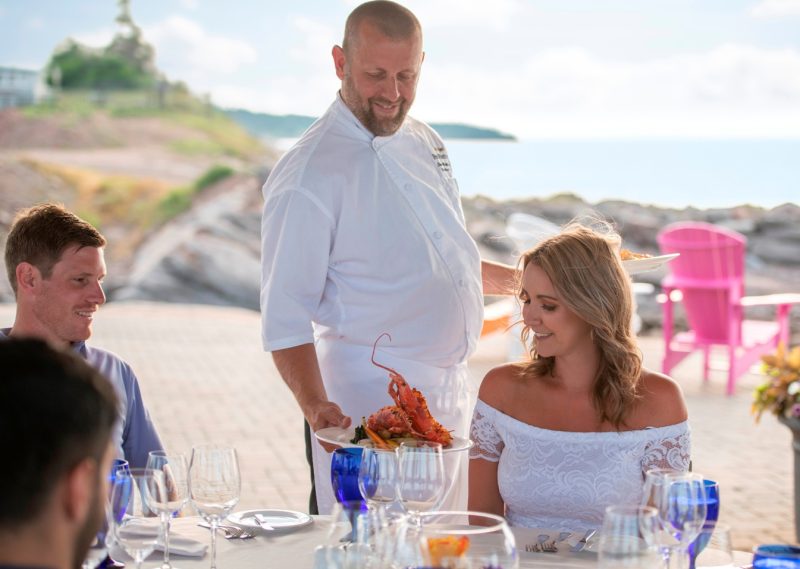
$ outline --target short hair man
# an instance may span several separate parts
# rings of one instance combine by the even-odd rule
[[[56,348],[71,348],[111,382],[120,401],[120,420],[116,425],[113,437],[118,458],[126,458],[132,467],[146,467],[148,452],[164,448],[144,405],[136,376],[128,364],[112,353],[88,345],[94,314],[105,301],[102,282],[106,274],[103,249],[107,241],[95,228],[60,205],[47,203],[20,211],[10,229],[5,248],[5,261],[9,279],[16,298],[16,317],[12,327],[0,329],[0,340],[10,337],[32,337],[44,340]]]
[[[100,526],[108,493],[108,477],[114,452],[110,436],[117,417],[118,400],[110,383],[90,366],[73,354],[53,349],[41,340],[12,338],[0,343],[0,452],[4,466],[0,470],[0,568],[21,568],[75,569],[79,567]]]
[[[406,115],[414,100],[424,55],[421,26],[413,13],[393,1],[377,0],[358,5],[346,20],[343,46],[333,46],[332,59],[341,88],[332,106],[277,163],[264,186],[264,214],[262,220],[262,334],[264,350],[272,352],[278,370],[294,394],[310,428],[345,427],[389,404],[387,373],[369,363],[373,343],[384,332],[390,332],[394,342],[381,345],[377,358],[406,376],[427,398],[434,417],[457,436],[466,437],[474,400],[466,360],[475,349],[482,325],[483,294],[511,294],[514,268],[483,261],[467,230],[456,183],[443,141],[429,126]],[[310,500],[311,513],[327,513],[334,501],[330,485],[330,459],[319,444],[310,441],[317,492]],[[454,485],[450,505],[466,507],[466,477]]]

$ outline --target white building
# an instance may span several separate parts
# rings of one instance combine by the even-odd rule
[[[28,70],[10,67],[0,67],[0,109],[8,107],[18,107],[33,104],[39,100],[44,93],[44,86],[41,78],[41,74],[37,71]]]

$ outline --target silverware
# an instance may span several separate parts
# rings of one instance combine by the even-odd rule
[[[275,528],[272,525],[261,519],[261,514],[255,514],[253,517],[257,525],[262,529],[266,531],[274,531]]]
[[[574,553],[581,552],[586,546],[588,541],[595,535],[597,530],[587,530],[583,537],[569,550]]]
[[[217,530],[220,531],[225,539],[248,539],[256,536],[238,526],[226,525],[221,524],[217,526]],[[203,522],[199,522],[198,526],[211,529],[210,524]]]

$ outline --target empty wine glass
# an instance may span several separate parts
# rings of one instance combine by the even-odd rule
[[[241,489],[241,481],[237,455],[234,448],[225,446],[205,445],[193,447],[189,471],[189,479],[190,497],[193,505],[210,526],[212,552],[211,559],[211,569],[216,569],[216,535],[220,522],[228,516],[239,500]]]
[[[681,471],[664,468],[654,468],[646,472],[641,505],[654,507],[659,513],[665,509],[665,496],[664,489],[666,476],[672,474],[681,474]],[[670,558],[670,553],[673,548],[678,545],[677,541],[674,537],[667,529],[659,514],[658,521],[658,526],[656,536],[656,542],[663,558],[665,566]]]
[[[445,479],[442,447],[440,443],[424,441],[403,442],[397,450],[398,456],[398,497],[408,513],[413,523],[419,525],[420,521],[419,517],[420,513],[436,508],[442,499],[446,484]]]
[[[623,568],[640,569],[649,569],[659,566],[662,561],[656,541],[658,529],[658,511],[652,506],[608,506],[605,511],[598,547],[599,567],[611,569]]]
[[[142,562],[163,540],[162,528],[158,519],[150,516],[154,509],[153,496],[163,493],[163,476],[151,470],[143,469],[134,469],[124,470],[120,469],[115,473],[118,481],[112,488],[111,511],[116,507],[118,512],[125,512],[121,515],[115,514],[109,517],[109,523],[114,542],[133,558],[138,569],[141,569]]]
[[[664,481],[662,507],[659,512],[660,519],[666,529],[677,541],[679,545],[673,548],[670,555],[677,557],[676,561],[681,567],[688,565],[689,555],[688,549],[691,543],[700,533],[706,520],[707,508],[705,493],[705,487],[702,475],[689,473],[667,474]]]
[[[364,448],[358,476],[358,482],[360,493],[367,502],[369,507],[376,508],[382,508],[387,507],[397,500],[397,494],[398,458],[396,453],[392,450],[372,448]]]
[[[173,515],[180,511],[189,499],[188,480],[188,463],[185,454],[172,454],[161,450],[149,452],[147,468],[162,473],[164,482],[163,489],[165,494],[154,496],[155,511],[160,515],[164,533],[164,557],[162,569],[172,569],[169,557],[170,522]]]

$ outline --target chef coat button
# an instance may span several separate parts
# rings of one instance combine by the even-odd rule
[[[433,234],[433,235],[436,239],[440,239],[444,236],[443,235],[440,231],[435,231]]]

